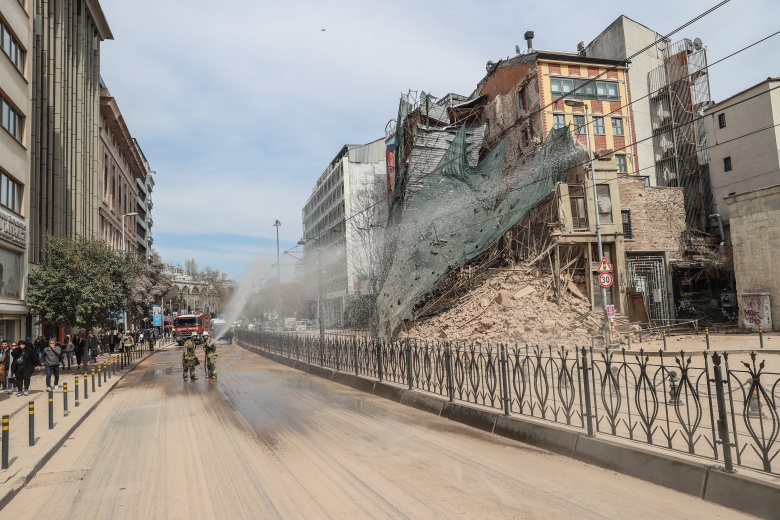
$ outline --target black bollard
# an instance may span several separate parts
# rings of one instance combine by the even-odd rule
[[[95,393],[96,391],[96,385],[95,376],[96,376],[94,367],[93,369],[92,367],[91,374],[91,378],[92,392]]]
[[[54,413],[53,396],[53,392],[51,389],[48,393],[48,402],[49,430],[54,429]]]
[[[29,424],[29,446],[34,446],[35,442],[34,425],[34,401],[30,401],[28,404]]]
[[[664,351],[668,350],[667,349],[667,333],[664,329],[662,333],[663,337]]]
[[[706,346],[706,350],[710,350],[710,341],[709,336],[708,327],[705,327],[705,334]]]
[[[761,326],[759,326],[758,333],[759,331],[760,348],[762,349],[764,348],[763,333],[763,327]]]
[[[69,414],[68,405],[68,390],[67,383],[63,383],[63,394],[64,416],[66,416],[66,418]]]
[[[97,371],[97,377],[98,387],[102,387],[102,366],[99,365]]]
[[[107,376],[108,366],[105,362],[103,365],[103,382],[106,383],[107,383]]]
[[[75,406],[79,406],[80,405],[79,398],[79,377],[78,374],[75,378],[74,397],[75,395]]]
[[[8,469],[9,463],[9,424],[10,420],[9,415],[2,415],[2,464],[0,465],[0,469]]]
[[[88,399],[89,395],[88,386],[87,372],[84,372],[83,376],[83,380],[84,400]]]

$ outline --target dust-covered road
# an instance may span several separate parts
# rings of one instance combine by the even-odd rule
[[[283,367],[235,346],[219,346],[219,380],[182,381],[179,347],[159,352],[130,373],[2,513],[9,518],[203,519],[220,518],[545,518],[620,518],[685,519],[742,518],[740,514],[648,483],[538,450]]]

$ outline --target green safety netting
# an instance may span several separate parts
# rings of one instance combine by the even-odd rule
[[[403,211],[399,219],[391,265],[386,272],[385,281],[378,297],[379,327],[383,335],[392,336],[403,322],[412,318],[414,308],[428,299],[437,285],[450,270],[476,257],[492,245],[508,230],[523,220],[530,209],[552,194],[556,183],[563,180],[572,158],[581,153],[566,128],[551,131],[528,169],[506,175],[502,174],[507,143],[506,139],[474,167],[469,166],[466,153],[466,133],[464,125],[417,195]]]

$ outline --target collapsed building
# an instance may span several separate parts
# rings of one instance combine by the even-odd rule
[[[535,293],[537,304],[551,302],[577,315],[577,327],[601,311],[603,304],[598,282],[599,258],[596,231],[596,211],[600,219],[604,255],[613,267],[614,283],[606,292],[607,303],[627,321],[651,324],[673,319],[674,305],[669,263],[685,256],[686,227],[682,188],[649,186],[648,178],[637,175],[629,73],[625,62],[585,56],[581,53],[533,50],[530,31],[527,52],[487,65],[487,73],[469,97],[451,94],[438,98],[422,93],[418,99],[402,98],[394,132],[387,138],[388,164],[389,215],[382,288],[378,296],[379,331],[389,337],[443,313],[457,313],[468,292],[484,286],[493,273],[511,272],[546,279],[544,291],[530,289],[496,294],[505,312],[507,298],[519,300],[518,307],[535,304],[524,299]],[[439,331],[438,337],[457,337],[458,331]],[[555,328],[568,325],[562,315]],[[515,331],[515,339],[522,339],[524,331]],[[592,173],[589,149],[594,153]]]

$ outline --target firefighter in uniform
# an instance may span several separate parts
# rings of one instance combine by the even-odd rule
[[[184,381],[197,379],[196,372],[197,358],[195,354],[195,333],[183,343],[183,359],[182,357],[183,375]]]
[[[206,373],[206,377],[209,378],[216,379],[217,375],[216,366],[217,356],[216,347],[216,343],[211,340],[209,332],[205,331],[203,334],[204,340],[203,348],[205,353],[206,367],[205,365]]]

